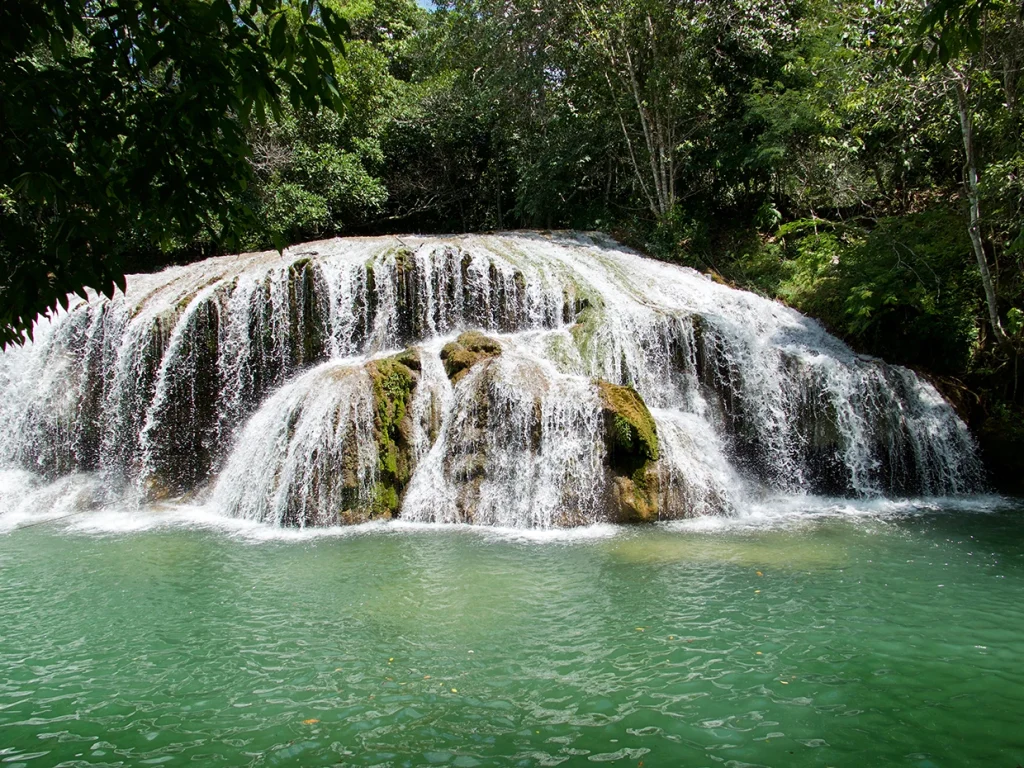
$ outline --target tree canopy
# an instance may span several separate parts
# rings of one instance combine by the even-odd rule
[[[134,250],[184,243],[203,233],[228,247],[261,225],[242,196],[254,179],[247,131],[290,108],[316,113],[320,107],[339,110],[343,100],[337,82],[335,53],[344,47],[345,19],[318,0],[15,0],[0,5],[0,257],[4,277],[0,289],[0,342],[9,343],[29,331],[37,314],[89,286],[110,294],[123,280],[124,258]]]

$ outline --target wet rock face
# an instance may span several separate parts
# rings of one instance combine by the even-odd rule
[[[473,523],[479,512],[481,488],[489,473],[493,474],[491,450],[496,432],[492,407],[493,377],[488,369],[482,369],[478,377],[463,384],[462,393],[463,397],[459,402],[456,412],[451,415],[451,431],[455,439],[449,442],[450,450],[446,451],[443,460],[444,471],[454,489],[455,516],[458,522]],[[464,379],[473,365],[457,370],[454,375],[445,367],[450,378]],[[488,357],[481,357],[476,362],[486,361]]]
[[[183,322],[187,323],[185,332],[176,337],[178,355],[172,358],[173,366],[164,366],[152,408],[153,416],[144,427],[142,436],[148,449],[144,455],[145,467],[144,483],[149,497],[155,499],[186,494],[197,487],[210,472],[216,456],[217,399],[218,391],[217,367],[219,318],[216,301],[211,299],[199,304]]]
[[[611,479],[611,519],[620,523],[643,523],[654,522],[659,519],[660,503],[660,478],[658,472],[652,467],[646,467],[637,471],[631,476],[614,475]]]

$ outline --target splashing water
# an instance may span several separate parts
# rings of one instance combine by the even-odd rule
[[[283,252],[222,257],[129,279],[127,294],[81,300],[37,324],[35,341],[0,354],[0,471],[28,471],[49,481],[82,473],[96,477],[91,503],[122,499],[199,498],[235,517],[286,526],[326,526],[392,516],[420,522],[465,522],[512,527],[567,526],[621,520],[623,494],[645,495],[659,520],[728,513],[769,493],[860,497],[967,494],[980,488],[981,469],[967,428],[929,383],[908,370],[855,354],[813,321],[782,305],[717,284],[691,270],[646,259],[599,235],[518,233],[487,236],[341,239],[307,244]],[[619,471],[609,434],[617,427],[601,394],[605,385],[631,386],[649,410],[657,435],[658,455]],[[446,346],[468,330],[483,331],[494,350],[456,374]]]

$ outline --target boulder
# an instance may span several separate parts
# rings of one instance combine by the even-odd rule
[[[445,345],[441,352],[441,358],[444,364],[447,375],[454,385],[459,382],[474,365],[501,355],[502,349],[500,343],[490,337],[476,331],[470,331],[462,334],[454,341]]]
[[[391,518],[397,513],[402,493],[411,475],[411,451],[412,421],[409,407],[419,378],[420,361],[417,350],[411,349],[391,357],[372,361],[366,367],[372,382],[375,412],[374,427],[378,450],[378,479],[370,506],[370,518]]]
[[[656,462],[659,457],[658,439],[655,422],[642,398],[632,387],[617,385],[601,380],[596,380],[604,419],[606,450],[608,456],[611,515],[616,522],[655,522],[659,516],[660,486]]]

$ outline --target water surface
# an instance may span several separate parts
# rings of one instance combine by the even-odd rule
[[[632,766],[1009,766],[1024,760],[1024,516],[998,499],[971,504],[791,504],[736,522],[703,521],[645,530],[601,528],[552,535],[406,525],[304,535],[230,522],[201,511],[91,512],[46,522],[0,515],[0,765],[15,766],[118,766],[212,764],[255,766],[584,765],[599,761]]]

